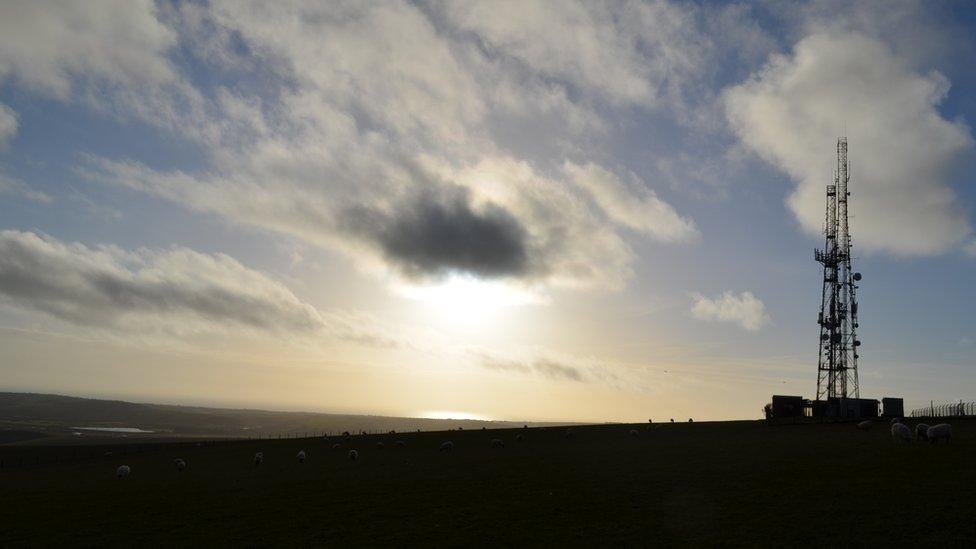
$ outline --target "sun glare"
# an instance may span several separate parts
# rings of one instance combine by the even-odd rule
[[[426,303],[440,314],[453,320],[461,321],[490,317],[502,309],[512,307],[545,302],[544,298],[539,294],[501,282],[490,282],[467,277],[454,276],[444,282],[435,285],[417,286],[402,286],[399,290],[400,294],[410,299]]]

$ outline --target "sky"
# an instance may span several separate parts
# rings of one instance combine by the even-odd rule
[[[814,396],[822,272],[812,252],[822,246],[825,197],[839,136],[850,141],[853,263],[860,273],[860,395],[905,397],[906,408],[976,397],[976,237],[973,233],[976,151],[971,121],[976,119],[976,6],[963,2],[535,2],[531,1],[295,2],[89,1],[0,2],[0,389],[172,403],[391,415],[568,421],[622,421],[757,418],[771,394]]]

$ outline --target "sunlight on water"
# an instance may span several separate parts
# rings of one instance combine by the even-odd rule
[[[120,433],[153,433],[154,431],[136,428],[124,427],[71,427],[74,429],[81,430]]]
[[[421,413],[419,417],[430,419],[446,419],[469,420],[492,421],[491,417],[483,415],[458,411],[427,411]]]

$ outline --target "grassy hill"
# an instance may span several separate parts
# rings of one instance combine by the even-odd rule
[[[9,465],[0,472],[0,508],[5,509],[0,545],[244,545],[392,545],[717,546],[912,546],[973,547],[976,541],[976,421],[954,421],[955,438],[951,445],[894,444],[882,422],[866,433],[848,423],[769,426],[761,422],[746,422],[574,427],[575,436],[566,439],[563,428],[452,431],[350,437],[338,451],[330,449],[335,440],[316,439],[172,444],[117,445],[96,447],[0,446],[0,457]],[[114,478],[115,468],[124,462],[132,467],[132,475],[122,482]],[[255,468],[249,460],[258,449],[266,454],[265,464]],[[178,456],[188,461],[188,470],[178,474],[171,461]],[[444,439],[457,444],[453,454],[436,451]],[[300,465],[294,457],[299,448],[308,451],[308,462]],[[490,448],[491,438],[503,438],[507,448]],[[360,460],[348,460],[347,449],[358,449]],[[405,440],[406,448],[394,448],[395,439]]]

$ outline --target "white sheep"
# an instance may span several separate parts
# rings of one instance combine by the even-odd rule
[[[451,441],[445,441],[440,445],[439,450],[441,452],[453,452],[454,448],[454,443]]]
[[[264,455],[263,457],[263,452],[258,452],[253,456],[252,461],[252,462],[255,466],[259,466],[263,463]]]
[[[492,439],[490,443],[492,448],[504,448],[505,446],[504,442],[500,439],[495,438],[497,439]]]
[[[631,429],[629,432],[629,436],[637,438],[639,435],[638,431],[635,429]]]
[[[352,461],[356,461],[358,458],[358,454],[357,450],[353,449],[348,452],[348,459]]]
[[[178,458],[174,460],[174,464],[178,472],[182,472],[186,467],[186,462],[182,459]]]
[[[128,477],[132,469],[127,465],[122,465],[117,468],[116,475],[118,479],[124,479]]]
[[[398,448],[402,448],[406,447],[406,442],[402,440],[398,440],[395,442],[395,446]]]
[[[872,428],[873,424],[873,422],[869,420],[865,420],[865,421],[860,422],[857,424],[857,428],[861,430],[868,430]]]
[[[297,453],[296,457],[299,463],[304,463],[306,459],[306,454],[304,450],[302,450]]]
[[[934,443],[938,442],[940,440],[944,440],[948,443],[951,443],[952,433],[952,428],[950,424],[943,423],[932,426],[927,429],[926,435],[929,442]]]
[[[901,441],[909,443],[912,441],[912,434],[910,429],[908,426],[901,423],[894,423],[891,427],[891,435],[893,440],[897,442]]]
[[[928,424],[922,423],[918,423],[915,428],[916,438],[920,441],[928,441],[928,436],[927,432],[930,427]]]

